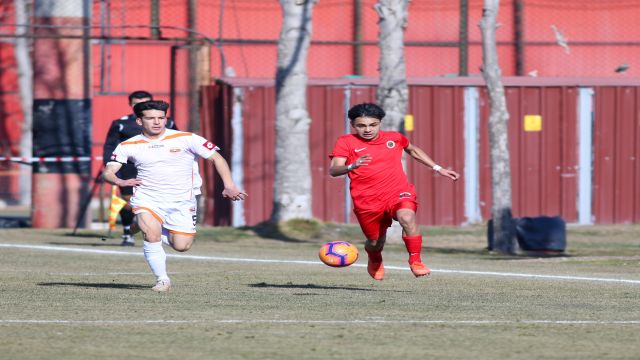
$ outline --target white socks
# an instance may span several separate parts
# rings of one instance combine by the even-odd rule
[[[162,243],[168,246],[171,246],[171,244],[169,241],[169,230],[163,227],[162,229],[161,240]]]
[[[164,250],[161,242],[152,243],[144,241],[143,249],[145,258],[154,275],[155,275],[157,280],[169,280],[166,270],[166,254]]]

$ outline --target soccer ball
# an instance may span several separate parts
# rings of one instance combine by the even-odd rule
[[[320,248],[319,255],[320,260],[325,264],[332,267],[343,267],[348,266],[356,262],[359,256],[357,247],[348,242],[342,241],[334,241],[326,243]]]

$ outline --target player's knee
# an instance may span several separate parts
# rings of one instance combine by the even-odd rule
[[[173,244],[173,249],[179,252],[184,252],[188,251],[191,247],[191,244],[186,244],[182,243],[184,244]]]
[[[365,245],[365,249],[371,251],[377,251],[381,250],[384,245],[384,241],[376,240],[366,240]]]
[[[180,252],[184,252],[188,251],[191,247],[192,245],[192,241],[174,241],[172,245],[172,248],[177,251]]]
[[[415,224],[416,220],[415,213],[411,212],[405,212],[401,213],[398,213],[397,218],[398,221],[403,227],[412,226]]]

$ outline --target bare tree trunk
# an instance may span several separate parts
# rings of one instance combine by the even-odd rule
[[[408,87],[406,79],[406,68],[404,54],[404,32],[406,28],[408,17],[408,8],[409,0],[381,0],[374,6],[380,18],[379,25],[380,71],[380,83],[377,90],[377,103],[385,110],[386,115],[382,125],[383,130],[401,131],[408,104]]]
[[[379,65],[380,81],[377,91],[377,103],[385,110],[386,115],[381,125],[382,130],[401,131],[408,106],[408,87],[406,79],[406,67],[404,55],[404,32],[406,28],[408,19],[408,8],[409,0],[380,0],[374,7],[379,17],[379,42],[380,56]],[[392,225],[387,231],[387,241],[392,242],[402,242],[402,226],[395,220]],[[403,158],[403,166],[406,164]]]
[[[492,182],[492,211],[494,242],[495,249],[499,252],[506,254],[515,254],[514,232],[512,224],[512,203],[510,165],[508,139],[508,124],[509,114],[507,110],[504,88],[501,79],[501,71],[498,61],[496,42],[497,17],[499,8],[499,0],[484,0],[483,13],[480,25],[483,42],[483,76],[487,85],[490,103],[490,111],[488,124],[489,128],[490,154]]]
[[[18,70],[18,81],[23,119],[19,148],[21,157],[28,158],[32,157],[32,122],[33,90],[33,66],[31,61],[29,40],[26,36],[28,33],[28,0],[14,0],[16,23],[15,56]],[[20,165],[20,204],[27,205],[31,203],[31,190],[32,170],[30,165]]]
[[[316,0],[280,0],[283,16],[283,24],[279,39],[276,78],[276,132],[274,202],[271,220],[275,222],[284,221],[296,218],[312,219],[311,204],[311,180],[309,138],[309,131],[311,120],[307,111],[306,98],[307,74],[306,66],[308,50],[310,45],[312,25],[312,13]]]

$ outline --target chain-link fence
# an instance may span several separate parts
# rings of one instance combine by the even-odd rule
[[[32,48],[37,39],[77,38],[87,41],[90,61],[89,82],[93,101],[94,147],[101,146],[104,131],[99,124],[116,116],[105,111],[113,108],[112,102],[102,100],[111,97],[123,104],[128,93],[143,88],[172,101],[179,122],[186,128],[186,118],[196,118],[191,111],[198,106],[192,95],[199,85],[208,83],[211,78],[232,74],[239,77],[274,78],[281,16],[279,1],[252,0],[57,0],[0,0],[0,157],[18,156],[23,114],[21,109],[15,48],[18,39],[26,39]],[[640,0],[502,0],[500,8],[497,37],[500,62],[505,76],[638,77],[640,72],[637,56],[640,50],[640,28],[633,23],[640,17]],[[478,26],[482,13],[482,0],[415,0],[410,2],[405,39],[405,58],[409,77],[479,75],[482,62],[481,34]],[[375,9],[378,0],[320,0],[314,8],[312,44],[307,66],[310,78],[331,78],[349,76],[378,76],[378,14]],[[8,202],[16,201],[16,167],[3,159],[0,163],[0,198]],[[42,9],[54,5],[59,11],[56,20],[42,18]],[[16,4],[24,7],[26,16],[22,19],[16,11]],[[80,22],[67,19],[74,16],[81,18]]]
[[[87,33],[93,40],[93,64],[97,90],[102,92],[127,91],[127,68],[143,43],[148,47],[175,46],[196,42],[210,46],[210,74],[223,77],[226,67],[231,67],[238,77],[270,77],[274,75],[281,18],[280,4],[276,1],[252,0],[95,0],[69,0],[69,6],[86,6],[89,10],[91,32]],[[572,76],[617,76],[634,74],[633,56],[640,48],[640,30],[632,23],[640,14],[640,3],[636,0],[511,0],[503,1],[500,8],[498,36],[500,59],[504,75]],[[482,12],[482,0],[423,0],[410,2],[408,23],[405,38],[408,76],[428,76],[478,74],[481,61],[481,39],[478,25]],[[320,0],[315,7],[313,19],[313,45],[310,51],[308,70],[311,77],[339,77],[347,75],[377,76],[378,15],[375,10],[376,0]],[[0,36],[7,43],[15,34],[13,1],[3,0]],[[39,36],[81,36],[61,26],[31,23],[27,33],[33,35],[38,30],[48,25],[50,31],[38,31]],[[34,9],[34,0],[23,0]]]

